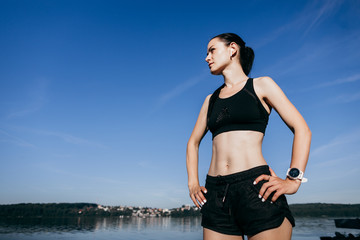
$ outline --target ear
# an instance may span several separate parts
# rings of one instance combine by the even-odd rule
[[[229,43],[231,44],[229,45],[231,57],[235,56],[239,49],[239,47],[235,42],[231,42],[233,43]]]

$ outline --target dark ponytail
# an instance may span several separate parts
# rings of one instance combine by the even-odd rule
[[[245,46],[245,43],[242,38],[237,35],[238,34],[230,33],[223,33],[212,38],[212,39],[217,38],[218,38],[222,41],[227,45],[229,46],[232,42],[235,42],[240,48],[240,63],[243,70],[246,75],[248,75],[251,71],[254,59],[254,52],[252,48]]]
[[[254,59],[254,52],[252,48],[248,47],[241,47],[240,50],[240,63],[242,67],[245,74],[248,75],[250,72],[251,71]]]

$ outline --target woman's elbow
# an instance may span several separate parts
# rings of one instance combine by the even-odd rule
[[[312,135],[312,133],[309,127],[308,129],[308,135],[309,141],[311,144]]]
[[[193,136],[192,135],[188,141],[187,146],[187,150],[198,150],[199,148],[199,144],[200,146],[201,139],[199,139]]]
[[[295,128],[290,128],[292,129],[294,134],[297,134],[308,137],[310,139],[311,139],[312,133],[310,129],[307,124],[302,124],[304,125],[300,125],[293,127]]]
[[[310,141],[312,137],[312,133],[309,127],[307,126],[309,125],[305,125],[305,126],[301,128],[301,135],[306,136],[306,139],[307,137]]]
[[[304,130],[305,134],[308,135],[309,139],[310,137],[311,139],[312,133],[308,125],[306,124],[305,123]]]
[[[199,145],[198,141],[196,141],[192,138],[190,138],[187,144],[187,149],[190,149],[198,147]]]

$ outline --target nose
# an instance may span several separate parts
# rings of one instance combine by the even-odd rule
[[[209,62],[210,60],[210,54],[208,54],[205,59],[206,62]]]

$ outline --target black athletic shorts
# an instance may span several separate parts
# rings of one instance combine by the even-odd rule
[[[203,206],[201,210],[202,216],[202,227],[221,233],[231,235],[254,235],[263,231],[279,227],[286,217],[294,227],[295,221],[289,209],[285,195],[281,195],[275,202],[271,203],[271,199],[273,194],[264,202],[258,197],[261,186],[267,181],[261,181],[255,185],[253,185],[254,180],[259,176],[263,174],[270,175],[269,166],[260,166],[241,172],[224,176],[218,176],[216,177],[207,175],[205,188],[208,190],[204,197],[208,200]]]

